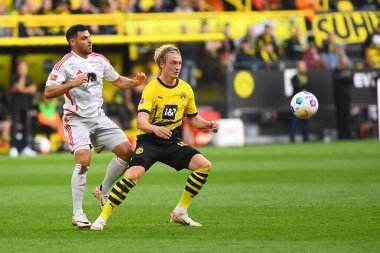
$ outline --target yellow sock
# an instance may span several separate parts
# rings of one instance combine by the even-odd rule
[[[127,177],[123,177],[119,182],[115,184],[111,191],[108,199],[100,215],[101,219],[107,220],[111,215],[115,207],[116,207],[122,203],[126,197],[129,192],[136,184],[133,180]]]
[[[186,185],[182,195],[177,205],[178,206],[187,209],[191,203],[193,199],[198,193],[206,182],[209,174],[210,170],[209,168],[203,168],[194,171],[191,173],[186,182]]]

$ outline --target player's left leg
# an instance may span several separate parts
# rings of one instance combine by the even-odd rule
[[[116,156],[110,162],[107,169],[107,172],[101,184],[93,189],[94,196],[98,199],[100,208],[101,210],[108,198],[109,192],[113,185],[116,181],[124,172],[128,166],[128,163],[132,155],[133,151],[131,146],[127,138],[122,130],[103,113],[103,114],[99,116],[98,123],[93,131],[95,132],[91,136],[91,141],[94,146],[95,151],[99,153],[105,148],[111,150]]]
[[[183,225],[192,226],[203,226],[199,223],[194,221],[188,216],[187,211],[192,201],[202,188],[206,182],[211,169],[211,162],[207,160],[202,154],[197,154],[192,157],[188,167],[192,172],[186,181],[186,185],[182,195],[175,209],[170,215],[169,221],[172,221]]]
[[[131,166],[126,172],[124,176],[120,181],[115,184],[110,193],[110,195],[100,215],[92,225],[91,230],[95,231],[99,231],[103,230],[106,223],[108,219],[111,215],[117,206],[118,206],[124,201],[128,194],[137,183],[145,174],[145,168],[141,166]]]
[[[128,163],[133,153],[133,150],[129,142],[122,142],[112,149],[112,151],[116,156],[110,162],[107,169],[107,172],[100,186],[96,186],[93,190],[94,195],[99,200],[100,209],[102,209],[106,202],[108,198],[109,192],[116,181],[125,171],[128,165]]]

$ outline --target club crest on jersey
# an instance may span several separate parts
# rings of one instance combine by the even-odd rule
[[[145,101],[144,98],[142,97],[139,103],[139,106],[145,105],[144,104]]]
[[[58,75],[52,74],[51,73],[50,80],[52,81],[56,81],[58,77]]]
[[[181,96],[179,97],[183,100],[185,100],[187,96],[186,97],[186,93],[182,92]]]
[[[142,154],[143,152],[143,147],[138,147],[140,148],[136,149],[135,153],[138,154]]]
[[[182,142],[178,142],[177,145],[182,146],[180,147],[187,146],[187,144],[181,141]]]

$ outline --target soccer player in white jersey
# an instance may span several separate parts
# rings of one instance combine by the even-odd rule
[[[72,224],[81,228],[87,228],[91,225],[82,208],[82,201],[86,185],[86,175],[90,165],[91,155],[90,150],[92,146],[97,153],[106,148],[110,149],[116,155],[108,165],[107,173],[101,185],[94,188],[94,193],[98,199],[101,209],[108,197],[108,193],[116,179],[120,177],[126,169],[133,152],[131,146],[122,130],[106,116],[102,109],[103,99],[103,87],[102,78],[106,79],[119,88],[124,89],[132,88],[144,84],[146,77],[144,73],[139,73],[132,79],[119,75],[105,57],[92,51],[92,42],[87,27],[83,25],[74,25],[67,30],[66,37],[72,51],[64,56],[54,67],[46,82],[45,97],[49,99],[64,95],[65,100],[63,117],[65,134],[68,140],[68,148],[75,156],[76,163],[72,176],[71,183],[72,187],[73,209]]]

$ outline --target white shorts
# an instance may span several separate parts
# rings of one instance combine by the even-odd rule
[[[89,149],[94,148],[95,152],[100,153],[105,148],[112,150],[121,143],[128,141],[123,131],[101,111],[97,117],[90,118],[86,118],[79,116],[75,113],[69,114],[63,116],[63,122],[64,132],[68,141],[68,151],[75,154],[76,151],[84,149]]]

